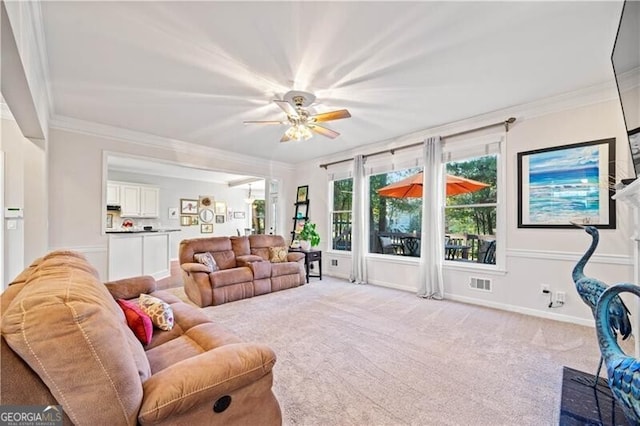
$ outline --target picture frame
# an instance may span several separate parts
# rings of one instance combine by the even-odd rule
[[[216,214],[215,217],[215,223],[217,224],[221,224],[225,223],[225,215],[223,214]]]
[[[209,224],[201,224],[200,227],[200,232],[203,233],[213,233],[213,224]]]
[[[177,220],[179,218],[178,215],[178,209],[176,208],[168,208],[168,218],[173,220],[173,219]]]
[[[616,212],[613,186],[615,182],[615,138],[610,138],[517,153],[518,184],[518,228],[575,228],[574,223],[586,224],[603,229],[616,229]]]
[[[226,207],[226,203],[222,201],[216,201],[214,204],[214,211],[216,215],[223,215],[225,214],[227,209]]]
[[[191,225],[197,225],[199,224],[199,220],[198,216],[193,215],[195,216],[190,216],[191,220]]]
[[[180,211],[181,215],[190,215],[197,214],[198,212],[198,200],[194,199],[180,199]]]
[[[293,218],[298,220],[302,219],[306,219],[308,216],[308,210],[309,206],[308,203],[300,204],[297,203],[296,206],[295,217]]]
[[[245,219],[246,215],[244,211],[234,211],[233,214],[233,218],[236,219]]]
[[[304,185],[306,186],[298,186],[297,191],[296,202],[304,202],[308,200],[308,185]]]
[[[203,195],[199,196],[198,204],[200,209],[211,208],[212,208],[214,201],[214,197],[212,196],[201,196]]]
[[[183,226],[191,226],[192,218],[191,216],[187,216],[183,215],[184,216],[180,216],[180,225]]]

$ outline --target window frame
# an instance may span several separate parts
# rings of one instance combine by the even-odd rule
[[[353,250],[342,250],[334,248],[333,231],[334,233],[334,214],[339,213],[350,213],[351,221],[351,227],[353,227],[353,202],[351,206],[352,210],[334,210],[334,200],[335,181],[351,180],[353,185],[353,176],[349,175],[344,177],[334,177],[329,179],[328,183],[329,183],[328,187],[329,191],[328,198],[330,201],[328,204],[329,208],[328,213],[328,235],[327,240],[329,243],[327,248],[328,252],[350,254]]]
[[[446,173],[446,163],[451,162],[459,162],[487,155],[496,155],[496,202],[461,206],[443,206],[443,228],[447,208],[491,207],[496,206],[496,264],[486,264],[474,262],[462,262],[444,259],[443,267],[447,269],[474,270],[479,270],[502,273],[506,271],[506,247],[507,241],[506,234],[507,230],[506,219],[506,163],[505,159],[506,145],[504,136],[500,134],[481,138],[477,141],[465,143],[463,147],[452,144],[443,155],[443,173]],[[494,152],[476,153],[472,152],[468,155],[461,154],[469,149],[469,145],[482,145],[487,146],[494,143],[499,143],[499,148]],[[449,154],[456,154],[454,159],[450,158]]]

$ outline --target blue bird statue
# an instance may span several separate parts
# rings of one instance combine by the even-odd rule
[[[598,300],[602,294],[608,287],[605,283],[597,279],[585,276],[584,271],[584,267],[596,250],[599,240],[599,234],[598,229],[592,226],[585,226],[575,223],[573,224],[580,227],[592,236],[592,242],[588,249],[575,266],[572,273],[572,277],[579,295],[583,301],[592,311],[594,318],[596,318],[595,310]],[[629,311],[622,301],[619,297],[615,297],[608,308],[609,322],[612,331],[615,337],[618,331],[623,339],[627,339],[631,334],[631,324],[629,318]],[[603,361],[601,356],[593,385],[594,388],[597,384]]]
[[[598,302],[595,313],[596,323],[596,330],[602,358],[603,358],[607,369],[608,383],[614,398],[622,409],[629,423],[636,426],[640,425],[640,360],[626,355],[619,346],[616,338],[610,312],[612,304],[616,304],[619,299],[618,294],[622,292],[630,292],[640,297],[640,287],[627,283],[613,285],[603,292]]]

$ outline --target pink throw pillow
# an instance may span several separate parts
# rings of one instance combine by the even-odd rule
[[[123,311],[129,327],[137,338],[145,345],[150,344],[153,332],[153,325],[149,316],[143,312],[137,304],[123,299],[116,299],[117,302]]]

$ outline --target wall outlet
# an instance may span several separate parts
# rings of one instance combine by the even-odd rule
[[[336,259],[331,259],[331,266],[338,266],[338,260]]]
[[[547,284],[541,284],[541,293],[546,294],[550,293],[550,286]]]
[[[555,300],[557,304],[564,304],[565,302],[566,297],[566,293],[562,291],[558,291],[555,295]]]

